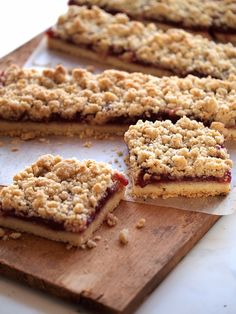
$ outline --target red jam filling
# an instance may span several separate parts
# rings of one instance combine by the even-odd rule
[[[224,176],[222,177],[216,177],[212,176],[206,177],[194,177],[186,176],[179,178],[172,177],[167,175],[160,175],[152,174],[150,178],[146,180],[144,179],[144,175],[149,172],[145,170],[142,170],[139,175],[137,180],[136,181],[136,185],[137,185],[143,188],[144,187],[149,184],[153,184],[176,182],[208,182],[212,181],[222,183],[230,183],[231,181],[231,173],[230,171],[226,172]]]
[[[96,207],[94,212],[89,218],[87,221],[87,227],[91,224],[109,199],[119,190],[124,186],[128,185],[128,180],[122,175],[116,172],[113,176],[114,183],[111,187],[107,188],[107,189],[103,196],[99,201]],[[57,231],[66,231],[63,223],[56,222],[51,219],[44,219],[40,217],[36,217],[18,216],[11,210],[7,211],[2,211],[1,210],[0,215],[13,217],[17,217],[17,219],[19,219],[26,220],[39,225],[45,226],[45,225],[50,228]],[[85,230],[81,230],[80,233],[81,233]],[[1,208],[1,203],[0,205],[0,210]]]

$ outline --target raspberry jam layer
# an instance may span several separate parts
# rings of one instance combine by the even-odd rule
[[[165,184],[171,183],[192,182],[211,182],[226,183],[230,183],[231,181],[231,172],[227,171],[223,177],[216,177],[212,176],[206,177],[194,177],[186,176],[179,178],[173,177],[166,175],[160,175],[152,174],[149,179],[144,180],[144,175],[149,173],[145,170],[144,170],[140,172],[140,173],[137,180],[136,180],[135,184],[143,188],[144,187],[149,184],[154,184],[167,183]]]
[[[105,205],[112,196],[122,188],[128,184],[128,180],[122,175],[118,173],[115,173],[113,177],[113,178],[115,182],[112,186],[112,187],[107,188],[107,189],[103,196],[99,201],[97,205],[93,214],[88,218],[86,228],[78,232],[81,233],[88,228],[88,227],[95,219]],[[31,222],[38,225],[44,226],[56,231],[67,231],[64,227],[64,223],[55,222],[54,220],[50,219],[44,219],[40,217],[34,217],[20,216],[16,215],[14,211],[12,210],[1,211],[1,204],[0,206],[0,215],[7,217],[11,217],[26,221]]]

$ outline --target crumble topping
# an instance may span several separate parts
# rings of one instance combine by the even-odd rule
[[[93,218],[96,213],[96,208],[106,195],[108,189],[114,187],[115,184],[119,184],[118,189],[123,184],[116,178],[123,175],[112,169],[105,163],[88,160],[80,162],[75,159],[67,159],[63,160],[60,156],[44,155],[39,158],[36,162],[14,176],[14,183],[11,185],[2,189],[0,193],[0,206],[2,211],[8,213],[14,212],[15,216],[33,218],[37,217],[60,224],[61,224],[66,231],[77,232],[84,231]]]
[[[124,245],[128,244],[129,240],[129,230],[125,228],[126,229],[122,229],[119,234],[119,242]]]
[[[144,122],[138,121],[136,125],[130,126],[128,131],[125,134],[125,141],[128,147],[130,156],[129,161],[134,183],[138,181],[139,176],[144,169],[144,180],[149,180],[151,175],[155,174],[157,178],[163,176],[167,176],[176,179],[184,177],[201,177],[199,178],[210,177],[222,178],[232,169],[232,162],[229,158],[227,151],[223,146],[224,138],[219,132],[203,126],[203,124],[189,119],[187,117],[183,117],[174,124],[168,120],[162,122],[158,121],[153,123],[149,121]]]
[[[180,29],[170,29],[165,32],[152,23],[146,24],[136,21],[130,21],[127,15],[119,13],[112,15],[97,7],[88,8],[84,6],[69,6],[68,12],[59,17],[58,21],[52,32],[55,37],[72,43],[79,46],[84,46],[94,50],[99,54],[113,54],[118,56],[126,62],[136,62],[153,66],[170,71],[181,76],[185,76],[188,74],[196,74],[199,76],[206,76],[210,75],[216,78],[227,78],[231,74],[236,74],[236,48],[231,44],[219,44],[209,40],[199,35],[194,35]]]
[[[115,12],[121,11],[126,13],[131,16],[140,18],[152,19],[161,22],[169,22],[179,24],[185,27],[192,27],[196,28],[199,27],[204,29],[213,28],[221,28],[224,30],[236,28],[236,5],[234,0],[208,0],[206,1],[198,0],[137,0],[133,1],[119,0],[73,0],[71,3],[82,5],[96,5],[105,9]]]
[[[83,121],[90,124],[105,124],[110,122],[127,123],[135,122],[140,118],[160,118],[173,116],[180,117],[185,116],[202,121],[208,125],[213,121],[222,123],[227,127],[234,127],[236,123],[236,83],[235,79],[225,81],[211,78],[200,78],[190,75],[185,78],[171,77],[158,78],[154,76],[137,73],[131,73],[115,70],[107,70],[99,74],[93,74],[83,69],[74,69],[69,76],[65,68],[61,66],[41,72],[31,69],[24,69],[17,66],[11,66],[4,72],[4,87],[0,88],[0,119],[15,120],[47,121],[59,119],[64,120],[73,120]],[[27,138],[33,137],[28,134]]]

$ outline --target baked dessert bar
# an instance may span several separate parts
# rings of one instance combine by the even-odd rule
[[[123,12],[135,19],[139,19],[143,21],[152,21],[158,24],[158,27],[161,27],[165,29],[172,27],[184,28],[188,30],[201,32],[201,34],[209,35],[216,39],[224,41],[230,41],[236,43],[236,5],[234,0],[209,0],[205,1],[199,0],[170,0],[166,1],[160,0],[138,0],[134,1],[118,0],[108,1],[110,0],[70,0],[68,4],[75,5],[85,5],[89,6],[96,5],[104,9],[109,12],[114,13]]]
[[[190,75],[185,78],[171,77],[160,78],[140,73],[129,73],[116,70],[108,70],[96,75],[82,69],[74,69],[70,76],[64,67],[58,66],[54,69],[47,69],[41,72],[33,69],[26,69],[11,65],[2,75],[2,87],[0,87],[0,134],[27,137],[53,135],[94,135],[114,134],[119,135],[124,134],[130,124],[135,124],[139,119],[155,121],[169,119],[173,122],[184,116],[203,122],[207,126],[212,126],[225,134],[226,138],[236,138],[236,81],[222,80],[210,78],[198,78]]]
[[[136,125],[131,125],[125,135],[125,141],[129,150],[129,163],[133,186],[133,194],[137,196],[155,198],[161,196],[166,198],[171,197],[183,196],[188,197],[203,197],[221,195],[227,194],[230,190],[231,173],[232,163],[224,146],[224,137],[217,131],[209,129],[199,122],[193,121],[186,117],[183,117],[174,124],[170,120],[152,122],[148,121],[144,122],[140,120]]]
[[[15,230],[29,233],[52,240],[63,242],[67,242],[73,245],[79,246],[88,240],[99,227],[105,219],[107,214],[112,211],[117,207],[123,196],[127,180],[123,174],[111,169],[107,164],[90,160],[80,162],[75,159],[63,159],[59,156],[45,155],[40,157],[37,161],[23,171],[15,175],[13,184],[2,189],[0,193],[0,226],[10,228]]]
[[[68,12],[60,17],[56,25],[47,32],[48,36],[48,47],[78,56],[83,56],[98,61],[100,60],[110,65],[130,71],[139,71],[159,76],[175,74],[182,77],[191,74],[201,77],[209,76],[222,79],[228,78],[232,74],[236,74],[236,48],[231,44],[218,44],[199,35],[193,35],[183,30],[177,29],[171,29],[164,31],[158,28],[153,24],[146,24],[136,21],[131,21],[126,14],[118,14],[112,15],[97,7],[88,8],[84,6],[69,6]]]

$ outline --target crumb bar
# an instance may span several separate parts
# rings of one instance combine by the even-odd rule
[[[23,171],[15,175],[13,184],[2,189],[0,193],[0,226],[7,227],[16,230],[29,233],[56,241],[67,242],[73,245],[79,246],[88,240],[104,221],[108,213],[114,210],[122,199],[127,181],[123,174],[111,169],[107,164],[90,160],[80,162],[75,159],[63,159],[59,156],[45,155],[40,157],[37,161]]]
[[[159,76],[175,74],[182,77],[191,74],[201,77],[205,77],[209,75],[215,78],[226,79],[232,74],[236,74],[236,48],[231,44],[219,44],[209,40],[199,35],[193,35],[183,30],[177,29],[162,30],[152,23],[145,25],[143,22],[131,21],[126,14],[118,14],[112,15],[97,7],[88,8],[84,6],[69,6],[68,12],[59,17],[57,24],[47,32],[48,36],[48,47],[78,56],[86,56],[97,61],[100,60],[113,66],[132,71],[142,71]]]
[[[137,19],[144,21],[152,21],[158,24],[159,27],[168,28],[172,27],[185,28],[192,31],[196,31],[210,35],[214,38],[224,41],[229,39],[236,44],[236,38],[235,34],[236,30],[236,5],[234,0],[224,1],[226,0],[210,0],[206,1],[198,0],[170,0],[166,1],[160,0],[138,0],[134,1],[118,0],[111,1],[107,0],[70,0],[69,5],[86,5],[90,7],[95,5],[109,12],[114,13],[120,12],[125,13],[131,17]]]
[[[58,66],[54,69],[46,69],[42,72],[32,69],[26,69],[11,65],[2,75],[2,87],[0,87],[0,134],[5,135],[22,136],[33,135],[41,136],[50,135],[80,135],[87,130],[89,136],[92,132],[99,133],[124,134],[130,124],[136,123],[139,119],[155,121],[169,119],[173,122],[184,116],[203,122],[206,126],[210,125],[221,132],[228,138],[236,138],[236,85],[235,80],[221,80],[210,78],[198,78],[190,75],[185,78],[171,77],[158,78],[154,76],[137,73],[131,73],[114,70],[107,70],[99,74],[94,74],[82,69],[74,69],[70,76],[64,67]]]
[[[174,124],[170,120],[152,122],[148,121],[144,122],[138,121],[136,125],[130,126],[129,130],[125,133],[125,141],[129,150],[129,162],[133,185],[133,194],[138,196],[155,198],[161,196],[166,198],[171,197],[183,196],[188,197],[200,197],[222,195],[227,194],[230,190],[231,173],[232,163],[224,146],[224,137],[217,131],[209,129],[199,122],[193,121],[186,117],[183,117]]]

